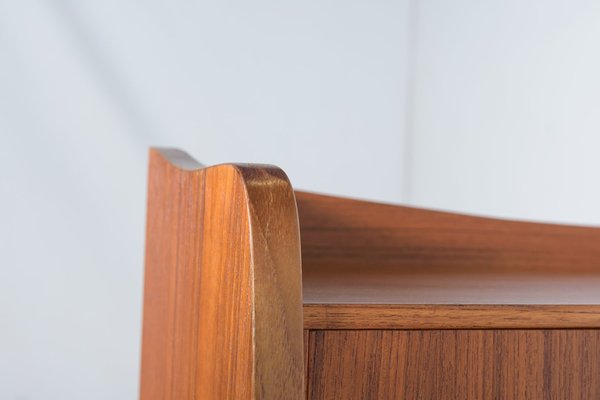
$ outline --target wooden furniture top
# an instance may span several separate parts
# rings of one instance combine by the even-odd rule
[[[303,297],[305,305],[318,304],[361,304],[370,305],[393,304],[413,304],[466,305],[475,304],[498,305],[587,305],[600,304],[600,274],[518,273],[506,274],[495,272],[450,271],[424,272],[418,268],[399,269],[392,266],[367,266],[322,265],[317,268],[306,267],[303,276]]]
[[[485,218],[333,197],[294,191],[283,170],[269,165],[227,164],[203,167],[182,151],[154,148],[150,153],[148,197],[141,384],[142,400],[195,398],[206,399],[306,399],[307,348],[339,336],[343,346],[374,333],[374,344],[388,337],[410,337],[410,330],[467,329],[519,329],[600,328],[600,229]],[[331,332],[335,330],[369,330],[364,334]],[[438,330],[412,338],[438,337]],[[336,349],[327,345],[328,354],[338,356]],[[349,357],[354,358],[356,352],[350,348]],[[311,342],[305,349],[302,341]]]
[[[332,197],[296,191],[301,231],[303,276],[304,326],[315,329],[529,328],[560,327],[568,328],[600,327],[600,229],[596,228],[493,219]]]

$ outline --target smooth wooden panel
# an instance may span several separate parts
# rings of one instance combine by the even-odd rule
[[[584,273],[520,273],[516,271],[462,273],[453,269],[425,273],[415,268],[398,268],[387,265],[370,267],[334,265],[322,265],[319,269],[313,268],[303,275],[305,328],[314,329],[445,329],[468,328],[600,328],[600,274]]]
[[[302,241],[304,324],[308,329],[426,329],[449,328],[600,328],[600,229],[593,228],[513,221],[478,217],[347,199],[300,192],[296,192]]]
[[[303,345],[304,349],[304,355],[305,381],[305,385],[309,380],[309,368],[308,370],[309,364],[309,360],[310,338],[310,330],[306,329],[304,331]],[[308,395],[308,394],[305,389],[305,394]]]
[[[141,399],[303,399],[305,369],[303,347],[299,235],[294,194],[284,173],[273,166],[222,165],[203,169],[184,153],[171,150],[154,150],[150,153],[143,339],[142,352]]]
[[[505,272],[511,271],[552,273],[557,272],[598,274],[600,270],[600,229],[584,227],[512,221],[471,216],[333,197],[301,192],[296,192],[301,230],[303,266],[305,274],[310,274],[326,265],[357,266],[371,271],[385,265],[400,269],[406,268],[417,269],[423,272],[465,272],[482,271]]]
[[[308,383],[309,399],[378,399],[432,400],[481,399],[529,399],[600,399],[600,330],[473,330],[383,331],[375,330],[363,331],[327,330],[310,332],[309,362],[310,378]]]
[[[534,304],[544,304],[579,305],[583,304],[600,305],[600,267],[597,273],[558,273],[554,272],[522,273],[515,271],[493,272],[464,272],[457,268],[433,272],[424,272],[418,268],[400,268],[392,266],[380,266],[375,264],[366,269],[358,266],[323,265],[306,272],[303,278],[304,304],[311,304],[511,304],[515,305]]]
[[[600,306],[580,305],[441,305],[399,305],[395,304],[383,305],[327,304],[322,305],[304,304],[304,329],[496,329],[541,328],[600,328]]]

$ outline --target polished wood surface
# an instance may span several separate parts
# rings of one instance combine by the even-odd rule
[[[306,266],[303,278],[304,288],[304,304],[470,304],[500,305],[507,304],[524,305],[528,304],[565,305],[600,304],[600,265],[597,273],[570,273],[566,271],[562,273],[520,273],[516,271],[492,272],[463,272],[457,268],[449,270],[424,272],[417,268],[401,268],[394,266],[364,266],[323,265],[318,268]]]
[[[141,383],[141,399],[304,399],[304,366],[300,250],[296,206],[293,192],[284,172],[271,166],[225,165],[203,168],[182,151],[154,149],[150,154],[146,249],[146,260]]]
[[[398,305],[394,304],[382,305],[326,304],[324,305],[304,304],[304,328],[309,329],[488,329],[541,328],[593,328],[600,329],[600,305],[442,305]]]
[[[363,400],[408,399],[433,400],[479,399],[520,400],[599,399],[600,393],[600,330],[420,330],[413,331],[395,330],[325,330],[310,331],[308,398],[312,400],[325,399]]]
[[[293,191],[284,173],[274,166],[229,164],[203,168],[183,152],[172,150],[153,150],[150,157],[141,389],[141,400],[166,399],[400,399],[600,399],[600,276],[600,228],[501,220],[382,204]]]
[[[594,228],[502,220],[347,199],[301,192],[296,192],[301,231],[303,266],[305,276],[325,266],[358,266],[372,272],[385,265],[400,270],[406,268],[427,272],[465,273],[469,272],[568,273],[585,273],[598,274],[600,269],[600,229]]]
[[[600,273],[521,273],[517,271],[491,272],[462,272],[458,269],[425,273],[415,268],[398,268],[394,266],[363,266],[323,265],[318,268],[306,266],[303,278],[304,298],[304,324],[307,329],[424,329],[487,328],[600,328]]]
[[[302,238],[304,325],[311,329],[449,329],[484,328],[600,328],[600,229],[503,220],[477,217],[346,199],[301,192],[296,192]]]

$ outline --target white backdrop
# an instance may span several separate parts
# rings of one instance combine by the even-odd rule
[[[600,187],[598,183],[600,137],[600,5],[593,1],[524,1],[374,1],[228,2],[0,1],[0,399],[133,399],[137,397],[138,377],[147,147],[153,145],[183,147],[204,164],[232,161],[272,163],[284,168],[297,188],[389,201],[502,216],[600,225]]]

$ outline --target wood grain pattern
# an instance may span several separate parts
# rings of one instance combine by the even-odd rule
[[[141,385],[141,399],[300,399],[304,397],[304,365],[299,234],[294,194],[285,174],[279,169],[269,166],[225,165],[203,168],[184,153],[173,150],[152,150],[150,156],[146,249],[146,264]]]
[[[513,329],[544,328],[593,328],[600,329],[600,306],[596,305],[430,305],[398,305],[394,304],[384,305],[328,304],[322,305],[304,304],[304,328],[309,329]]]
[[[141,387],[141,399],[467,399],[600,399],[600,264],[600,229],[493,219],[351,200],[293,191],[284,173],[274,166],[229,164],[203,168],[183,152],[172,150],[153,150],[150,157]]]
[[[600,269],[600,229],[583,227],[513,221],[479,217],[347,199],[301,192],[296,192],[302,241],[303,272],[309,274],[325,265],[358,266],[365,268],[387,265],[399,269],[408,268],[431,272],[469,272],[492,271],[496,272],[589,273],[597,274]]]
[[[490,328],[600,328],[600,229],[484,218],[353,200],[300,192],[296,192],[302,241],[304,322],[307,329],[435,329]]]
[[[499,330],[359,331],[334,331],[310,331],[310,362],[309,399],[381,400],[388,399],[422,400],[491,399],[505,400],[599,399],[600,393],[600,330]]]
[[[305,385],[309,380],[309,352],[310,344],[309,340],[310,336],[310,330],[306,329],[304,331],[303,345],[304,349],[304,357],[305,379]],[[308,393],[305,389],[305,394],[308,395]]]

